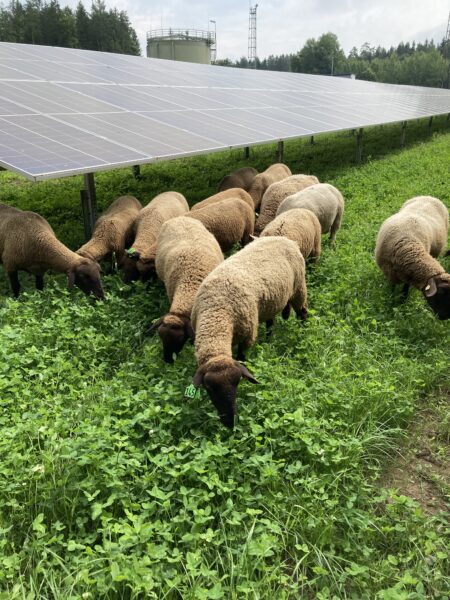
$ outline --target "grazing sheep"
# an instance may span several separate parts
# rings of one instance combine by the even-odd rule
[[[144,281],[148,280],[154,272],[157,241],[161,227],[168,220],[174,217],[183,215],[189,211],[188,203],[182,194],[170,191],[158,195],[146,206],[140,211],[136,219],[136,235],[132,247],[126,251],[128,256],[123,260],[124,276],[124,282],[129,283],[140,278]]]
[[[296,174],[281,180],[270,185],[265,192],[261,201],[260,212],[255,224],[255,235],[259,235],[269,222],[274,219],[278,208],[284,199],[312,185],[320,183],[316,176],[309,175]]]
[[[233,188],[220,192],[201,201],[193,205],[190,212],[204,208],[207,206],[232,198],[239,198],[244,201],[254,210],[254,206],[253,201],[250,195],[244,190],[240,188]]]
[[[286,211],[296,208],[303,208],[312,211],[317,217],[321,225],[322,234],[330,232],[330,242],[334,244],[337,231],[339,230],[344,210],[344,200],[340,191],[332,185],[325,183],[320,183],[311,186],[286,198],[281,204],[277,211],[277,216]]]
[[[122,264],[126,248],[128,248],[133,241],[134,237],[134,224],[139,212],[142,208],[141,204],[134,196],[121,196],[114,201],[96,222],[91,239],[78,250],[77,254],[96,261],[100,261],[106,257],[111,257],[114,252],[118,265]]]
[[[244,377],[253,383],[258,383],[245,366],[232,357],[232,344],[238,344],[238,358],[243,358],[243,352],[256,342],[259,321],[265,321],[270,326],[276,314],[283,310],[283,316],[287,319],[290,303],[300,318],[305,318],[307,311],[307,292],[305,278],[305,262],[296,243],[283,237],[266,237],[255,241],[223,262],[210,273],[200,286],[194,302],[191,318],[195,336],[195,348],[198,368],[193,379],[194,386],[204,385],[225,426],[233,429],[236,412],[236,394],[240,378]]]
[[[267,188],[272,184],[292,175],[290,169],[282,163],[276,163],[267,168],[265,171],[255,176],[253,182],[248,191],[254,202],[254,209],[258,210],[263,196]]]
[[[26,271],[35,275],[36,288],[42,291],[44,287],[44,274],[49,270],[67,274],[69,290],[75,285],[88,295],[92,294],[99,300],[105,299],[101,283],[99,264],[88,258],[82,257],[70,250],[57,239],[49,223],[42,217],[36,213],[28,211],[23,211],[0,203],[0,261],[9,277],[13,294],[17,298],[21,290],[18,275],[19,270]]]
[[[163,344],[163,357],[166,362],[173,363],[173,354],[181,352],[184,345],[189,338],[193,340],[194,336],[190,321],[192,308],[197,291],[201,283],[210,272],[224,259],[218,243],[212,234],[208,232],[202,223],[193,219],[187,219],[183,216],[171,219],[162,226],[158,240],[155,265],[158,277],[164,282],[171,305],[168,313],[153,323],[147,334],[157,329]]]
[[[260,236],[261,238],[269,236],[283,236],[297,243],[302,254],[305,259],[310,258],[316,260],[320,257],[321,251],[321,228],[320,223],[315,214],[306,209],[292,209],[281,214],[272,221],[265,227]]]
[[[429,196],[420,196],[411,199],[404,203],[399,212],[385,220],[377,236],[375,256],[377,264],[389,281],[393,284],[404,283],[403,293],[406,298],[411,285],[422,291],[426,300],[439,319],[450,319],[450,276],[436,259],[443,251],[447,243],[449,220],[448,209],[439,199]]]
[[[233,188],[241,188],[248,191],[254,179],[258,172],[255,168],[251,167],[244,167],[234,171],[230,174],[223,177],[218,186],[218,192],[219,192]]]
[[[184,216],[192,219],[196,219],[203,223],[207,230],[215,236],[223,252],[230,250],[235,244],[240,242],[243,246],[250,242],[254,227],[255,216],[252,208],[242,200],[238,198],[231,198],[221,202],[212,204],[196,211],[192,211]]]

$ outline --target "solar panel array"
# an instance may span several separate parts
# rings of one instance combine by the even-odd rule
[[[40,180],[131,165],[316,134],[450,113],[450,90],[383,84],[325,76],[248,70],[61,48],[5,43],[0,43],[0,164],[33,180]]]

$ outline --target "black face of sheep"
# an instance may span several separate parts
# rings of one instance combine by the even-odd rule
[[[121,267],[123,268],[124,274],[123,279],[124,283],[128,284],[132,282],[137,281],[140,277],[140,275],[137,266],[137,259],[133,259],[128,256],[124,256],[122,260]]]
[[[448,281],[444,279],[444,281],[437,277],[433,277],[429,281],[423,292],[426,299],[430,307],[440,320],[446,320],[450,319],[450,276]]]
[[[143,282],[146,282],[153,278],[155,271],[155,259],[153,258],[143,259],[142,257],[137,261],[137,266],[140,277]]]
[[[216,363],[210,366],[206,365],[206,368],[200,368],[195,375],[193,379],[194,386],[198,387],[203,384],[210,398],[217,410],[221,422],[229,429],[233,429],[237,410],[236,397],[238,384],[243,376],[252,383],[258,383],[257,381],[244,365],[235,360],[227,361],[224,364]]]
[[[68,285],[69,291],[75,285],[81,289],[86,295],[93,295],[98,300],[104,300],[104,293],[101,282],[100,275],[100,267],[97,262],[86,259],[86,260],[74,267],[68,274]]]
[[[179,355],[188,339],[194,340],[194,333],[190,321],[188,317],[169,314],[157,321],[146,331],[146,335],[153,333],[157,329],[163,345],[163,360],[168,363],[173,363],[173,354]]]

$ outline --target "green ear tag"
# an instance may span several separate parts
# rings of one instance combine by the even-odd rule
[[[136,249],[132,248],[128,249],[127,252],[128,256],[132,256],[136,253]]]
[[[201,397],[200,389],[195,387],[192,383],[186,387],[184,394],[184,397],[191,399],[197,399]]]

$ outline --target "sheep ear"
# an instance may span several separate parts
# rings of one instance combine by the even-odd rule
[[[195,374],[192,380],[193,385],[196,387],[200,387],[203,383],[204,373],[202,368],[199,368]]]
[[[434,277],[429,279],[428,283],[424,289],[423,292],[426,298],[429,298],[433,296],[437,293],[437,288],[435,279]]]
[[[191,322],[189,318],[186,322],[186,332],[188,336],[188,337],[191,341],[195,341],[195,334],[191,324]]]
[[[72,290],[74,286],[75,282],[75,272],[72,270],[71,269],[68,273],[68,290]]]
[[[163,319],[162,317],[160,318],[154,322],[152,324],[145,332],[144,335],[146,336],[150,335],[155,332],[155,331],[162,323]]]
[[[239,363],[239,366],[241,370],[242,374],[242,376],[250,382],[254,384],[258,384],[259,383],[245,366],[241,363]]]

